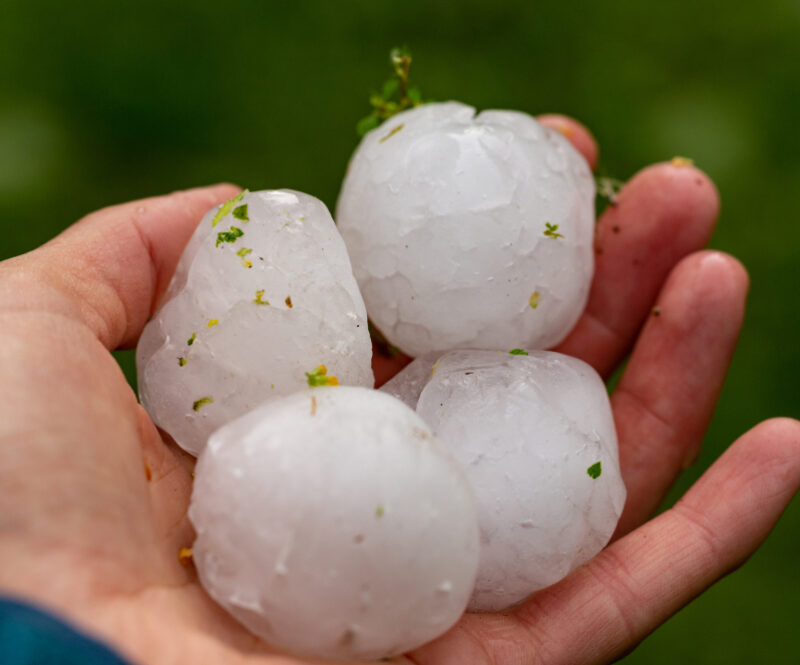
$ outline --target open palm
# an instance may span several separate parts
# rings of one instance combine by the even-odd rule
[[[170,663],[274,665],[305,662],[277,653],[226,616],[200,588],[193,567],[181,564],[177,553],[194,539],[187,516],[193,460],[161,436],[134,396],[108,350],[133,346],[167,285],[185,243],[206,210],[236,193],[234,186],[220,185],[122,205],[93,213],[38,250],[0,264],[0,589],[51,607],[135,661],[157,665]],[[743,315],[748,276],[738,262],[724,254],[700,251],[711,234],[718,206],[715,188],[701,172],[686,164],[660,164],[636,175],[597,224],[597,271],[585,314],[558,350],[582,358],[607,377],[632,348],[629,364],[612,398],[628,499],[614,542],[588,564],[507,614],[466,615],[448,634],[407,657],[423,665],[500,665],[610,662],[628,650],[689,600],[741,563],[761,543],[800,485],[800,423],[784,419],[763,423],[740,438],[674,508],[645,524],[679,472],[696,457],[735,345]],[[558,115],[543,119],[565,133],[593,166],[597,158],[593,139],[579,124]],[[385,382],[404,360],[376,357],[376,377]]]

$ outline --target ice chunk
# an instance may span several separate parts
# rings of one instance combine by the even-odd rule
[[[584,158],[557,132],[543,126],[527,114],[509,111],[486,111],[476,116],[473,108],[454,102],[424,105],[396,115],[365,136],[351,160],[337,207],[337,224],[347,244],[371,320],[393,344],[412,356],[458,348],[548,348],[565,337],[584,309],[593,272],[594,182]]]
[[[478,530],[472,494],[460,470],[418,415],[393,398],[373,390],[353,387],[314,388],[268,403],[215,432],[199,460],[189,515],[197,532],[193,555],[203,587],[247,627],[268,642],[295,653],[341,659],[375,659],[404,652],[437,637],[458,619],[471,595],[478,563]]]
[[[343,384],[372,386],[371,351],[364,304],[352,274],[347,251],[324,204],[307,194],[286,190],[246,193],[208,212],[192,236],[182,256],[161,308],[144,329],[136,352],[141,401],[156,424],[170,434],[185,450],[198,455],[212,431],[266,400],[297,391],[306,385],[306,374],[321,364]]]
[[[616,434],[605,385],[593,369],[581,360],[551,352],[531,351],[527,356],[490,351],[452,351],[439,358],[418,399],[417,411],[441,440],[449,445],[476,494],[481,535],[481,562],[470,610],[497,611],[522,601],[533,592],[554,583],[596,554],[609,541],[622,511],[626,492],[619,469]],[[413,363],[403,371],[409,378],[416,371]],[[429,368],[429,359],[414,362]]]
[[[387,393],[400,400],[412,409],[416,409],[419,396],[434,371],[435,364],[442,354],[438,352],[431,352],[416,358],[400,372],[382,386],[380,390]]]

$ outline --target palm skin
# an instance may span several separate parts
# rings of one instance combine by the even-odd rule
[[[238,191],[231,185],[221,185],[113,207],[92,214],[37,251],[0,263],[0,590],[52,608],[136,662],[158,665],[175,663],[272,665],[311,662],[276,653],[229,618],[200,588],[193,567],[180,564],[177,553],[194,539],[187,516],[193,460],[161,436],[132,393],[108,350],[133,346],[164,292],[186,240],[205,211]],[[630,649],[679,608],[746,559],[759,546],[800,485],[800,423],[783,418],[762,423],[736,441],[674,508],[645,524],[678,474],[697,454],[738,336],[747,288],[747,275],[736,260],[721,253],[700,251],[711,234],[718,206],[715,188],[701,172],[686,164],[659,164],[637,174],[598,223],[596,276],[585,314],[558,350],[583,358],[606,377],[632,348],[631,358],[612,400],[629,498],[613,543],[588,564],[508,613],[466,615],[449,633],[406,657],[421,665],[501,665],[611,662]],[[565,133],[593,166],[597,152],[592,136],[578,123],[558,115],[542,119]],[[406,360],[375,357],[377,381],[386,381]]]

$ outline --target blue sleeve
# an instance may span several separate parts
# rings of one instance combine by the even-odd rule
[[[0,662],[4,665],[130,665],[106,646],[82,634],[54,616],[16,599],[4,598],[0,597]]]

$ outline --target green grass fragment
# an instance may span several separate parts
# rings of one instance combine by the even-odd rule
[[[224,203],[216,214],[212,220],[212,228],[216,226],[227,214],[229,214],[236,204],[240,202],[244,196],[250,191],[246,189],[241,192]]]
[[[592,465],[587,469],[587,473],[592,479],[596,479],[601,476],[602,470],[602,465],[600,460]]]

